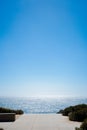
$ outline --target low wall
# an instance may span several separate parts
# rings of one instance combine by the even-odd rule
[[[15,113],[0,113],[0,122],[10,122],[15,121]]]

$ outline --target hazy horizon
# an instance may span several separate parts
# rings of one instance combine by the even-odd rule
[[[82,0],[41,0],[43,1],[37,0],[4,0],[0,2],[0,96],[20,97],[41,96],[75,96],[80,97],[78,96],[86,97],[87,93],[87,12],[87,0],[80,1]]]

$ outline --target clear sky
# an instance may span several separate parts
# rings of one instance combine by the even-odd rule
[[[74,96],[87,96],[87,0],[0,0],[0,96],[39,96],[43,95]]]

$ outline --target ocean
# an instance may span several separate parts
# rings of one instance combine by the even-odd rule
[[[15,109],[21,109],[25,112],[24,113],[42,114],[56,113],[61,109],[63,109],[69,106],[74,105],[80,104],[84,103],[87,104],[87,98],[75,97],[36,97],[20,98],[0,97],[0,107],[3,107]]]

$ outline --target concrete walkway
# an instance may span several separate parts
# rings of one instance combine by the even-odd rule
[[[21,116],[14,122],[12,123],[0,123],[0,127],[4,128],[4,130],[75,130],[75,127],[79,127],[81,123],[77,122],[73,122],[68,120],[68,118],[63,116],[59,114],[25,114]]]

